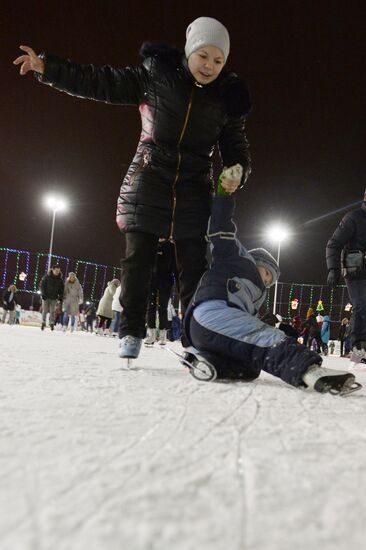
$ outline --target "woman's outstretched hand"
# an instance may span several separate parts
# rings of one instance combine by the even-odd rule
[[[24,75],[29,71],[34,71],[38,73],[43,74],[44,73],[45,65],[43,60],[39,58],[32,48],[23,45],[19,48],[27,53],[20,56],[12,62],[15,66],[21,64],[20,71],[20,75]]]

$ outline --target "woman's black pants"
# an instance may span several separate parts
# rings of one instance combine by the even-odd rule
[[[119,330],[119,338],[129,334],[143,339],[146,334],[145,322],[152,275],[157,253],[158,236],[140,232],[130,232],[125,234],[126,240],[125,258],[121,261],[121,295],[120,300],[123,310],[121,314]],[[175,240],[176,258],[179,278],[180,298],[183,316],[196,289],[198,283],[207,266],[206,254],[207,246],[205,236],[195,238]]]

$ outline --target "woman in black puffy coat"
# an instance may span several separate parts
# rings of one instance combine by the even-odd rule
[[[121,105],[137,105],[141,113],[142,131],[135,156],[123,180],[117,205],[117,222],[126,239],[126,255],[122,262],[121,299],[123,310],[120,327],[121,357],[137,356],[141,341],[145,334],[145,315],[152,271],[159,238],[174,240],[180,281],[180,295],[183,312],[187,306],[199,280],[206,267],[206,246],[205,235],[210,209],[210,198],[214,191],[212,173],[212,157],[214,149],[218,145],[223,165],[227,168],[239,163],[243,169],[242,180],[223,180],[223,187],[231,193],[244,183],[250,172],[250,157],[245,131],[245,120],[251,106],[245,83],[234,73],[225,72],[223,68],[228,57],[230,45],[228,32],[222,24],[212,18],[202,17],[195,20],[188,28],[184,53],[164,45],[144,44],[141,50],[143,61],[138,67],[114,68],[108,66],[82,65],[48,54],[37,56],[30,47],[21,46],[26,53],[15,60],[14,64],[21,64],[21,75],[33,70],[40,81],[75,96]]]

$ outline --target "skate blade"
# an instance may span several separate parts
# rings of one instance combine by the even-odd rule
[[[179,361],[188,368],[190,373],[196,380],[201,381],[207,382],[216,380],[217,375],[216,370],[210,365],[202,361],[198,361],[193,364],[183,358]]]
[[[346,396],[359,390],[363,387],[361,384],[355,381],[355,376],[351,374],[341,374],[338,376],[325,376],[317,381],[314,387],[315,390],[321,393],[330,393],[331,395],[335,395]]]
[[[193,347],[187,347],[183,356],[182,354],[180,362],[188,366],[190,374],[197,380],[206,382],[210,381],[214,381],[217,377],[217,373],[215,368],[210,362],[200,355],[198,351]]]
[[[357,382],[353,382],[352,385],[345,385],[340,389],[330,388],[328,392],[329,393],[333,395],[339,395],[343,397],[345,397],[361,389],[362,385],[361,384]]]
[[[127,370],[141,370],[134,362],[136,358],[128,357],[130,358],[126,358],[126,366]]]

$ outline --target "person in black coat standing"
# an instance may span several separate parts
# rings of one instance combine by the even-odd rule
[[[326,258],[328,271],[328,284],[334,286],[339,283],[342,274],[344,275],[350,299],[352,304],[351,337],[351,343],[353,350],[351,360],[357,362],[366,359],[366,263],[365,259],[366,251],[366,191],[361,207],[346,214],[341,221],[327,244],[326,251]]]
[[[126,240],[125,257],[122,262],[121,289],[121,304],[123,308],[119,330],[121,357],[137,357],[146,332],[145,317],[152,273],[159,237],[175,242],[182,312],[187,308],[198,282],[207,267],[205,234],[210,211],[210,198],[213,192],[212,155],[217,144],[224,168],[240,164],[242,168],[242,177],[233,180],[223,179],[222,186],[231,193],[244,184],[250,172],[250,153],[245,131],[246,117],[250,110],[250,99],[245,83],[234,73],[223,70],[229,54],[230,41],[227,29],[217,20],[207,17],[200,17],[188,25],[184,53],[165,45],[144,44],[141,50],[143,61],[138,67],[114,68],[108,66],[82,65],[48,54],[37,55],[30,47],[20,46],[25,53],[15,60],[14,64],[21,64],[21,75],[33,69],[40,81],[68,94],[113,104],[138,106],[141,116],[142,130],[136,153],[122,183],[117,208],[117,223]]]
[[[14,324],[15,320],[15,307],[18,302],[16,293],[17,293],[16,286],[13,284],[8,287],[8,289],[4,291],[3,296],[3,310],[2,323],[5,323],[6,317],[9,312],[9,325]]]
[[[40,286],[42,301],[42,324],[41,328],[43,331],[46,326],[47,315],[49,312],[49,323],[51,330],[54,330],[54,321],[55,309],[57,300],[63,301],[64,288],[64,284],[60,267],[58,264],[54,264],[48,273],[42,278]]]

